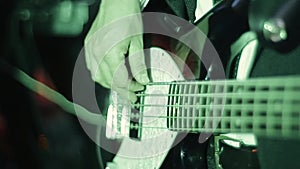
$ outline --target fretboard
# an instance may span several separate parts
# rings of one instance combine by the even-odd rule
[[[171,130],[177,131],[200,132],[229,132],[254,133],[258,135],[286,137],[295,137],[300,138],[300,77],[281,77],[271,78],[251,79],[243,81],[234,80],[218,81],[202,81],[180,82],[174,82],[170,83],[169,89],[167,110],[168,114],[167,127]]]

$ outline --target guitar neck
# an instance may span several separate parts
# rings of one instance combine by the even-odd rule
[[[171,130],[177,131],[200,132],[229,132],[254,133],[258,135],[268,136],[291,137],[295,137],[300,138],[300,77],[278,77],[276,78],[252,79],[243,81],[233,80],[220,81],[184,82],[176,82],[170,83],[168,98],[167,113],[168,111],[167,127]]]

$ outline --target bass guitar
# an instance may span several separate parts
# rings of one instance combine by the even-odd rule
[[[240,80],[186,81],[170,54],[159,48],[151,48],[151,74],[152,82],[146,86],[146,90],[136,95],[140,98],[138,103],[132,104],[121,98],[115,93],[111,93],[111,101],[107,114],[106,136],[110,139],[122,139],[122,143],[112,163],[107,164],[111,168],[134,168],[138,169],[143,168],[160,168],[169,150],[183,139],[186,135],[181,133],[200,133],[199,138],[199,142],[205,142],[208,137],[215,133],[251,133],[262,136],[286,138],[300,139],[300,77],[296,76],[277,77]]]

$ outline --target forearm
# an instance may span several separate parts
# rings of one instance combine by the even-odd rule
[[[86,40],[89,39],[89,36],[104,26],[109,24],[123,17],[135,14],[139,14],[141,11],[141,5],[142,1],[143,1],[143,3],[147,2],[148,0],[102,0],[100,4],[100,7],[97,15],[90,30],[88,36],[87,34]]]

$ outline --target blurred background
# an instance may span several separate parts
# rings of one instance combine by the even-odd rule
[[[68,114],[56,105],[42,97],[32,92],[12,79],[9,68],[4,65],[7,64],[12,65],[24,71],[36,79],[46,84],[61,93],[70,100],[72,100],[72,75],[75,62],[83,46],[83,40],[97,12],[100,0],[0,0],[0,13],[1,20],[0,35],[1,39],[0,52],[1,63],[0,76],[0,166],[1,169],[39,168],[54,169],[88,169],[100,168],[97,160],[95,144],[86,136],[78,122],[77,118]]]

